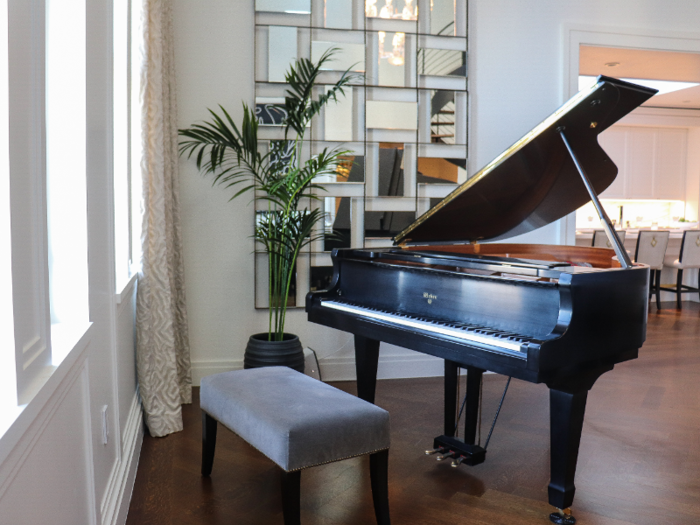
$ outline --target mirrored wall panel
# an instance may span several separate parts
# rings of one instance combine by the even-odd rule
[[[267,152],[283,138],[284,112],[277,107],[284,99],[286,69],[301,57],[316,61],[328,50],[335,49],[334,59],[318,74],[314,97],[323,96],[347,69],[356,76],[336,102],[326,106],[312,121],[304,151],[308,156],[337,147],[345,152],[338,170],[317,180],[326,191],[319,190],[308,206],[321,210],[324,220],[316,226],[315,237],[301,256],[294,285],[296,306],[301,306],[306,292],[325,288],[332,280],[331,250],[338,248],[381,247],[393,245],[391,239],[467,179],[468,123],[468,53],[466,0],[256,0],[255,109],[259,124],[260,152]],[[266,307],[267,283],[264,275],[256,278],[256,306]],[[256,276],[264,267],[265,255],[259,251],[256,255]]]

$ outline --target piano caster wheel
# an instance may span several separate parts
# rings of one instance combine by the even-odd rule
[[[551,513],[549,517],[551,522],[558,525],[573,525],[576,523],[576,519],[571,515],[571,510],[568,508],[563,510],[559,510],[556,512]]]

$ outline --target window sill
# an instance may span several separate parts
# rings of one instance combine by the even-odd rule
[[[63,323],[59,324],[55,324],[51,326],[51,342],[52,362],[55,367],[59,366],[71,351],[78,346],[80,342],[90,329],[91,323],[84,323],[76,324]]]
[[[138,279],[138,273],[134,273],[131,277],[126,283],[123,287],[121,291],[116,294],[116,304],[119,305],[130,297],[131,297],[133,289]]]

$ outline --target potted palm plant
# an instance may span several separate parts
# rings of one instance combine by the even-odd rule
[[[268,333],[251,335],[245,354],[245,367],[284,365],[303,371],[304,362],[303,349],[297,336],[285,332],[286,313],[297,259],[302,249],[315,239],[314,227],[322,218],[321,210],[305,206],[324,188],[314,181],[321,176],[335,173],[348,151],[327,148],[305,160],[302,155],[305,134],[313,117],[327,104],[338,101],[338,97],[345,94],[344,88],[358,75],[345,71],[339,80],[314,100],[313,94],[315,83],[325,63],[332,59],[336,49],[328,49],[315,64],[309,59],[298,59],[285,74],[287,86],[283,104],[274,105],[282,118],[285,139],[272,141],[267,153],[260,153],[258,143],[258,122],[254,110],[243,103],[243,119],[239,128],[221,105],[219,113],[210,110],[211,120],[180,130],[180,154],[195,159],[197,168],[205,174],[213,176],[213,183],[234,191],[231,200],[252,191],[254,201],[263,201],[265,210],[257,214],[254,237],[264,249],[268,259],[269,305]]]

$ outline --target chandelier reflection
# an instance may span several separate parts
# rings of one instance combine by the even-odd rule
[[[383,31],[378,31],[378,51],[379,59],[387,59],[390,64],[400,66],[404,64],[405,60],[404,58],[405,54],[405,33],[401,32],[395,33],[392,39],[392,48],[391,53],[385,50],[386,33]]]
[[[392,44],[393,48],[391,56],[389,58],[389,63],[399,66],[404,64],[405,33],[396,32],[392,40]]]
[[[377,4],[377,0],[365,0],[365,11],[366,17],[377,17],[387,19],[417,20],[417,6],[414,6],[414,0],[404,0],[404,6],[400,9],[392,3],[395,0],[384,0],[384,5],[379,10],[376,4]]]

